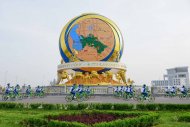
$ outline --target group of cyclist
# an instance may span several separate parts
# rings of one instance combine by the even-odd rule
[[[4,96],[3,96],[4,98],[2,99],[7,100],[9,96],[9,98],[14,98],[19,97],[20,99],[24,96],[30,97],[32,94],[35,93],[35,95],[41,95],[39,94],[43,93],[43,87],[37,86],[35,90],[35,92],[32,91],[31,86],[29,85],[27,86],[25,92],[24,91],[21,96],[21,92],[21,88],[19,84],[18,84],[15,86],[11,86],[10,83],[8,83],[5,89]]]
[[[133,94],[133,89],[132,85],[128,86],[125,86],[127,87],[121,86],[119,87],[118,85],[114,90],[114,92],[118,94],[122,94],[124,92],[128,94]]]
[[[122,86],[119,87],[118,85],[114,90],[114,92],[118,94],[120,94],[124,93],[133,95],[134,89],[133,91],[133,86],[131,85],[127,86],[129,85],[125,86],[126,87]],[[148,91],[149,93],[148,87],[144,84],[142,88],[141,89],[141,94],[145,96],[148,96]]]
[[[76,97],[77,92],[79,95],[85,92],[85,93],[90,94],[91,90],[89,86],[85,87],[83,86],[85,85],[79,84],[78,86],[75,84],[73,84],[70,89],[70,94],[72,94],[72,99],[75,99]]]
[[[173,96],[177,95],[177,88],[173,86],[171,87],[166,87],[165,90],[165,95],[168,96]],[[179,89],[181,93],[183,96],[187,96],[188,92],[188,90],[184,85]]]
[[[128,85],[130,86],[126,85],[125,87],[123,86],[119,86],[121,87],[117,86],[114,90],[114,96],[117,97],[121,97],[125,99],[125,100],[129,100],[132,99],[137,101],[141,101],[141,102],[145,100],[152,101],[154,101],[155,98],[154,97],[150,92],[148,86],[145,85],[147,84],[144,84],[141,89],[141,91],[137,92],[136,93],[132,85]]]
[[[120,86],[116,86],[114,89],[114,95],[118,96],[119,97],[127,97],[146,98],[150,97],[150,92],[148,86],[145,85],[147,84],[144,84],[141,89],[141,91],[138,97],[136,96],[135,95],[135,91],[132,85]],[[76,85],[78,84],[73,84],[70,88],[70,93],[72,101],[78,97],[75,95],[80,95],[78,96],[84,95],[84,94],[88,96],[89,95],[93,92],[92,91],[89,86],[85,86],[85,88],[83,84]],[[16,97],[22,95],[20,94],[21,88],[19,84],[18,83],[15,87],[10,85],[10,83],[8,83],[5,89],[4,95],[7,96],[7,97],[11,95],[11,96]],[[34,92],[29,84],[26,88],[24,93],[21,94],[24,95],[28,97],[41,95],[45,93],[44,92],[43,87],[37,86]],[[165,90],[165,95],[168,96],[176,96],[177,94],[177,88],[173,86],[171,87],[166,87]],[[179,89],[182,95],[182,96],[186,97],[188,94],[188,89],[184,86],[183,86]],[[124,95],[126,96],[123,96]]]

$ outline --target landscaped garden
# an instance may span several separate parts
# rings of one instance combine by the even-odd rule
[[[0,127],[24,127],[28,126],[35,127],[60,127],[64,126],[69,127],[86,127],[90,126],[97,127],[144,127],[152,126],[157,127],[190,127],[190,104],[139,104],[135,105],[127,104],[87,104],[83,103],[79,104],[68,104],[64,105],[60,104],[33,104],[11,103],[0,103]]]

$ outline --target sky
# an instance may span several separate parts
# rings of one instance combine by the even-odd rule
[[[78,16],[84,13],[97,13],[107,17],[116,23],[123,35],[125,47],[121,62],[127,64],[127,76],[134,80],[136,85],[140,85],[144,83],[150,84],[151,80],[163,79],[163,74],[166,73],[165,69],[169,68],[185,66],[190,66],[190,0],[94,0],[96,1],[88,0],[0,0],[0,84],[4,85],[9,82],[13,85],[17,83],[22,84],[31,84],[32,86],[41,85],[49,85],[50,81],[56,78],[57,66],[60,62],[61,57],[59,53],[58,45],[60,33],[65,24],[74,17]]]

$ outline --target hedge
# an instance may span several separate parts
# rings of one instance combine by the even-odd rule
[[[0,109],[24,109],[30,109],[49,110],[89,110],[111,110],[130,110],[149,111],[170,111],[179,110],[181,111],[186,110],[190,110],[190,104],[135,104],[129,104],[125,103],[121,104],[101,103],[88,103],[70,104],[52,104],[36,103],[28,104],[21,103],[17,103],[1,102],[0,105]]]
[[[93,124],[92,127],[121,127],[125,126],[136,127],[146,126],[146,127],[154,125],[159,117],[160,116],[156,113],[151,113],[133,112],[129,112],[129,113],[121,111],[89,111],[85,113],[105,113],[117,115],[135,115],[136,117],[131,118],[127,118],[115,120],[114,121],[97,123]],[[47,116],[44,116],[42,120],[42,118],[30,118],[23,121],[22,124],[24,126],[36,126],[53,127],[61,127],[65,126],[70,127],[88,127],[88,125],[82,123],[76,122],[70,122],[53,120],[47,121]],[[77,113],[75,112],[71,112],[70,115]],[[53,117],[59,116],[57,115],[50,115]],[[63,115],[67,115],[69,113],[67,113]]]
[[[114,110],[133,110],[134,109],[134,105],[130,104],[113,104]]]
[[[93,127],[148,127],[153,126],[156,122],[156,120],[160,117],[156,114],[146,114],[148,115],[143,115],[139,117],[136,118],[124,119],[121,120],[121,119],[109,122],[105,122],[99,123],[94,124]]]
[[[87,125],[81,123],[75,122],[62,122],[54,120],[55,121],[50,121],[48,122],[47,120],[40,118],[29,118],[21,122],[22,126],[24,127],[28,126],[26,127],[87,127]]]
[[[136,107],[137,110],[147,110],[145,111],[149,110],[147,111],[153,111],[158,110],[158,105],[156,104],[137,104]]]
[[[178,116],[178,121],[181,122],[190,122],[190,113],[188,113]]]

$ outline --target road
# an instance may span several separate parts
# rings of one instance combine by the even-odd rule
[[[39,98],[29,99],[17,100],[13,102],[26,103],[45,103],[60,104],[64,104],[68,103],[65,99],[65,95],[61,95],[63,96],[48,96],[44,98]],[[87,103],[126,103],[135,104],[139,102],[133,100],[129,101],[124,100],[120,98],[115,98],[112,96],[95,96],[95,98],[94,99],[90,99],[87,101],[84,102]],[[180,99],[177,97],[173,98],[157,97],[156,98],[154,103],[163,103],[180,104],[190,104],[190,99]],[[73,101],[72,103],[78,103]],[[150,103],[148,102],[144,101],[146,102],[144,103]],[[3,102],[1,99],[0,102]],[[7,101],[10,102],[12,101]]]

